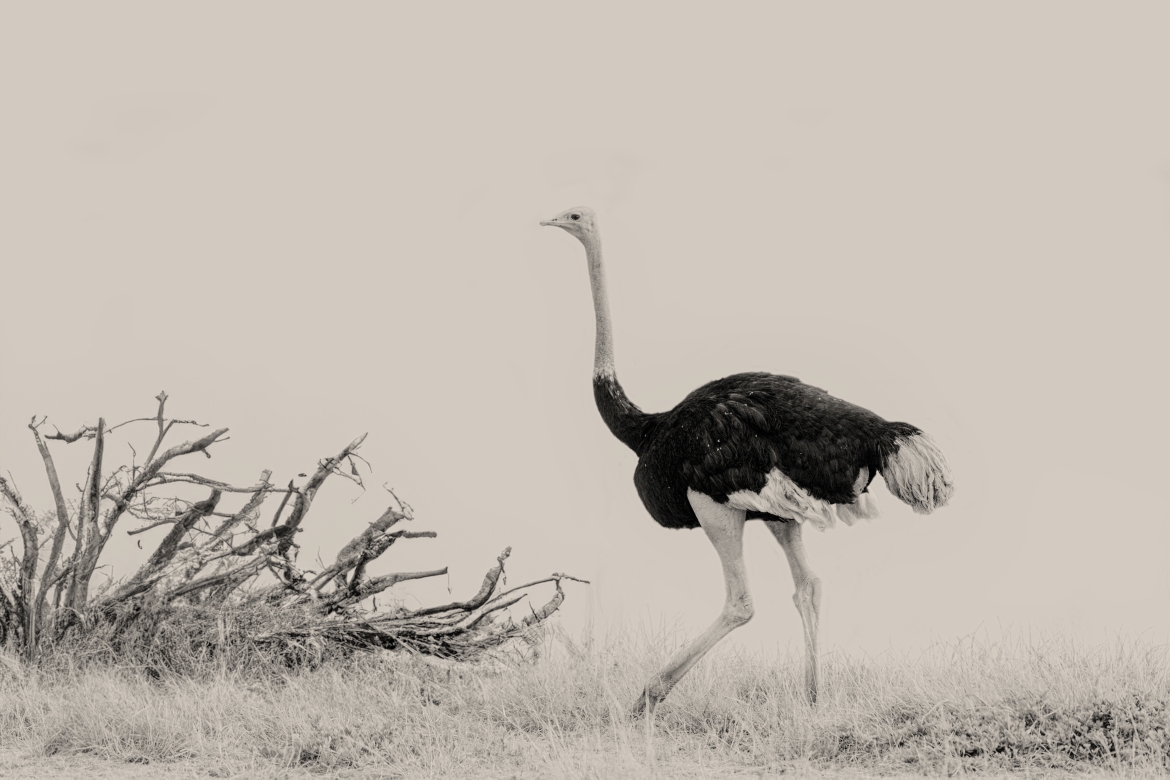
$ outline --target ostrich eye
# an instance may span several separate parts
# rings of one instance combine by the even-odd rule
[[[573,214],[569,216],[571,217],[571,219],[575,220],[579,220],[581,215],[577,214]]]

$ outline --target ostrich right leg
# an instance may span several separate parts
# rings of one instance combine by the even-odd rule
[[[796,590],[793,600],[801,616],[804,628],[805,648],[805,678],[807,695],[810,703],[816,703],[819,687],[819,672],[817,644],[821,598],[821,581],[809,567],[805,554],[801,533],[801,523],[795,520],[780,521],[764,520],[766,525],[783,548],[789,563]]]
[[[743,529],[747,513],[718,503],[706,495],[688,489],[688,498],[703,529],[713,545],[721,561],[726,585],[726,597],[722,612],[712,625],[690,645],[675,654],[662,669],[647,684],[632,709],[635,716],[647,708],[651,713],[678,682],[713,646],[734,629],[748,622],[754,613],[748,588],[743,558]]]

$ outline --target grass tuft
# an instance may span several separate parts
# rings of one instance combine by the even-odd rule
[[[801,657],[717,651],[693,671],[658,709],[649,740],[646,721],[629,719],[628,708],[644,682],[671,650],[664,638],[621,636],[600,644],[547,636],[536,658],[489,657],[474,663],[445,662],[400,653],[338,657],[313,665],[290,665],[260,656],[190,655],[181,662],[113,664],[113,655],[57,657],[31,667],[7,658],[0,668],[0,739],[44,755],[88,754],[123,762],[161,764],[197,761],[222,776],[283,768],[319,772],[346,770],[424,776],[628,777],[657,772],[681,777],[807,770],[932,774],[1071,771],[1089,769],[1158,774],[1170,771],[1170,662],[1165,648],[1133,643],[1091,648],[1057,640],[943,644],[917,655],[853,658],[828,653],[823,659],[823,694],[816,707],[803,701]]]

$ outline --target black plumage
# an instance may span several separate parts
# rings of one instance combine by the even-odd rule
[[[855,485],[864,467],[870,480],[882,469],[889,455],[898,450],[897,439],[921,432],[911,424],[888,421],[865,409],[842,400],[790,376],[744,372],[717,380],[697,388],[670,412],[645,413],[629,400],[613,375],[594,378],[595,397],[600,414],[613,434],[639,456],[634,479],[639,496],[651,516],[665,528],[695,528],[700,524],[687,498],[688,488],[726,504],[729,494],[742,490],[759,493],[772,469],[778,469],[811,496],[833,504],[850,504],[856,500]],[[775,517],[764,512],[748,511],[748,517]]]

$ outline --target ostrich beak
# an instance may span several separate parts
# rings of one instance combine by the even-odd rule
[[[549,220],[541,221],[540,224],[542,226],[556,226],[559,224],[554,220]]]

